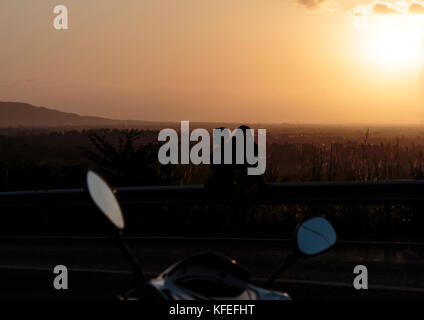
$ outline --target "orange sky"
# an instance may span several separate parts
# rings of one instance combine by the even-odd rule
[[[55,30],[52,25],[54,8],[58,1],[2,0],[0,4],[0,101],[21,101],[65,111],[124,119],[247,122],[420,124],[424,122],[424,78],[423,74],[424,6],[410,1],[384,2],[342,0],[128,0],[121,2],[110,0],[60,0],[69,10],[69,30]]]

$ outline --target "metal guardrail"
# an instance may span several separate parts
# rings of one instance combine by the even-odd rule
[[[243,199],[243,203],[271,204],[275,205],[282,204],[335,204],[358,203],[362,204],[399,203],[419,203],[424,202],[424,180],[391,180],[393,181],[353,182],[304,182],[282,183],[268,183],[264,185],[258,196],[247,199]],[[121,187],[116,189],[120,202],[124,205],[128,204],[163,205],[199,205],[211,202],[224,204],[228,203],[228,199],[221,199],[215,195],[203,185],[180,185],[175,186],[133,187]],[[23,206],[80,205],[87,205],[89,200],[85,189],[58,189],[54,190],[42,190],[7,192],[0,192],[0,207]]]

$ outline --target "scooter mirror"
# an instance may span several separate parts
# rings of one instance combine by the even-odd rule
[[[98,175],[92,171],[87,171],[87,187],[89,194],[91,198],[95,204],[100,210],[118,229],[123,230],[125,225],[122,212],[119,204],[112,190],[106,182]]]
[[[337,239],[336,233],[333,227],[330,222],[325,219],[321,217],[316,217],[306,221],[298,228],[297,235],[297,245],[300,252],[307,255],[315,255],[320,253],[328,249],[334,245]]]

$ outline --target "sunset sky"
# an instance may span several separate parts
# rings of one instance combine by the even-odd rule
[[[95,0],[1,0],[0,8],[0,101],[19,101],[85,115],[96,115],[114,118],[167,121],[172,120],[245,122],[424,124],[424,3],[408,1],[304,0]],[[53,8],[61,3],[69,8],[69,30],[54,30],[53,25]]]

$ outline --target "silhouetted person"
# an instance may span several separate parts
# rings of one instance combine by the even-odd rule
[[[216,217],[221,222],[225,219],[231,218],[231,220],[239,221],[244,219],[247,209],[247,202],[255,199],[260,193],[263,182],[263,175],[248,175],[248,167],[256,167],[256,163],[252,165],[247,162],[246,152],[247,148],[247,143],[253,143],[255,157],[258,157],[258,145],[254,142],[254,138],[247,125],[238,127],[243,133],[242,137],[236,133],[228,139],[221,138],[220,146],[216,146],[210,156],[212,173],[206,184],[207,187],[213,200],[224,200],[230,205],[231,217]],[[237,139],[243,139],[243,163],[237,165],[237,143]],[[231,164],[224,164],[224,153],[228,143],[231,143],[232,157]],[[216,148],[221,148],[221,164],[213,164],[214,152],[217,152]],[[226,128],[221,127],[216,129],[223,130]]]
[[[235,169],[233,165],[224,163],[225,147],[228,143],[231,143],[231,137],[230,135],[226,141],[225,137],[221,137],[220,145],[216,146],[213,146],[213,149],[210,155],[210,161],[211,175],[207,181],[206,186],[212,194],[213,197],[218,199],[223,197],[227,199],[232,199],[234,181]],[[220,151],[221,159],[220,164],[214,164],[214,154],[220,147]],[[221,132],[228,129],[223,127],[219,127],[214,130],[221,130]]]
[[[244,196],[251,196],[253,191],[257,190],[263,183],[263,175],[248,175],[248,167],[254,167],[258,164],[250,164],[248,163],[246,154],[247,150],[247,145],[253,143],[254,148],[254,156],[258,158],[258,146],[256,142],[254,142],[254,137],[251,132],[249,126],[243,125],[238,128],[242,131],[244,136],[243,159],[243,164],[236,164],[237,141],[237,137],[233,134],[232,141],[232,149],[233,155],[232,157],[234,165],[234,183],[242,187],[242,189]]]

